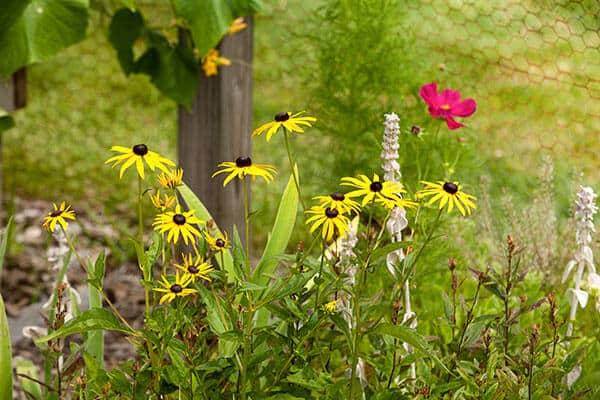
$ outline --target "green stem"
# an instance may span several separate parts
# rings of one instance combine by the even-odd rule
[[[247,185],[246,179],[243,179],[243,195],[244,209],[245,231],[246,258],[248,263],[248,276],[250,276],[250,267],[249,238],[249,205]]]
[[[316,285],[316,292],[314,308],[314,312],[318,319],[319,300],[320,294],[320,284],[322,277],[323,266],[325,257],[325,253],[326,243],[323,239],[320,266],[318,276],[318,281],[319,281]]]
[[[299,184],[299,179],[297,175],[297,168],[295,168],[295,163],[294,163],[291,151],[291,147],[289,142],[288,133],[287,129],[283,128],[284,134],[284,139],[286,147],[289,162],[292,173],[293,178],[298,194],[300,201],[304,211],[308,210],[307,209],[306,205],[303,198]]]
[[[142,179],[138,174],[138,240],[140,245],[143,250],[144,248],[144,237],[143,214],[143,208]],[[149,314],[150,308],[150,297],[149,288],[144,284],[145,304],[145,310],[146,314]],[[150,278],[145,272],[142,273],[144,274],[143,278],[145,282],[149,282]],[[146,268],[141,268],[143,272]]]

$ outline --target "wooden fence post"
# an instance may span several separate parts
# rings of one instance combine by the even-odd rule
[[[232,35],[227,35],[219,45],[220,55],[231,60],[231,66],[220,66],[217,76],[206,77],[200,68],[199,90],[190,110],[180,106],[178,111],[179,119],[178,152],[180,166],[184,169],[184,180],[206,206],[220,228],[232,235],[232,226],[235,225],[244,241],[244,221],[242,184],[238,178],[223,188],[224,175],[211,178],[219,163],[225,161],[234,161],[238,157],[251,155],[252,97],[253,22],[251,17],[245,17],[247,28]]]

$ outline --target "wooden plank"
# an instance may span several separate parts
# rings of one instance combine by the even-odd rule
[[[210,178],[220,162],[232,161],[241,156],[249,156],[251,151],[252,92],[253,23],[252,18],[246,17],[247,28],[233,35],[225,36],[218,48],[221,55],[231,60],[231,66],[220,66],[218,76],[205,77],[204,72],[199,68],[200,77],[199,90],[190,110],[180,107],[178,112],[179,118],[178,153],[180,166],[184,169],[184,180],[199,197],[216,220],[217,224],[231,236],[232,226],[236,225],[244,241],[243,185],[239,179],[223,187],[224,176]]]

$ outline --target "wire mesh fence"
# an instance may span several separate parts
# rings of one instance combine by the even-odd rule
[[[520,156],[511,152],[527,152],[546,148],[555,155],[583,159],[581,163],[596,180],[600,177],[597,167],[600,149],[600,4],[595,0],[419,0],[407,2],[409,28],[415,39],[415,50],[427,60],[432,76],[454,88],[458,88],[467,96],[476,98],[481,111],[494,117],[486,119],[478,128],[483,134],[498,135],[497,157],[505,155]],[[520,141],[519,151],[511,145],[516,140]]]

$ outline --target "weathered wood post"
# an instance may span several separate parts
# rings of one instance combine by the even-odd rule
[[[244,219],[242,183],[237,179],[223,188],[223,174],[212,180],[211,176],[221,161],[232,161],[241,156],[249,156],[251,151],[253,27],[252,17],[245,17],[245,21],[248,25],[246,29],[224,38],[218,47],[220,55],[231,60],[231,66],[219,67],[218,76],[206,77],[200,68],[199,90],[190,110],[180,106],[178,111],[179,117],[178,152],[180,166],[184,169],[184,180],[203,202],[221,229],[225,230],[231,237],[233,224],[237,226],[240,236],[244,241]]]

